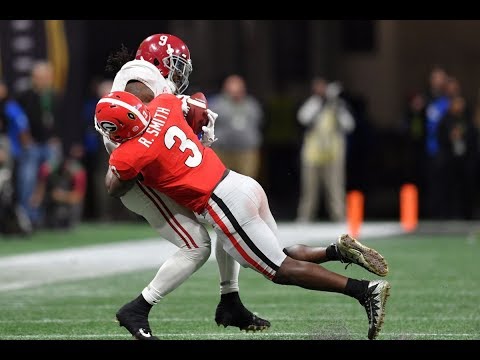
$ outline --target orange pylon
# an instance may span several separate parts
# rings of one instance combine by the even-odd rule
[[[346,200],[346,213],[348,226],[350,235],[354,237],[358,237],[363,220],[364,216],[364,196],[362,192],[358,190],[352,190],[347,193]]]
[[[415,230],[418,224],[418,190],[415,184],[408,183],[401,186],[400,191],[400,222],[402,227],[405,232],[411,232]]]

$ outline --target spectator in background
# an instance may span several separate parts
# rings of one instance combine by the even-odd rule
[[[461,86],[459,81],[456,77],[449,75],[447,75],[447,77],[445,87],[445,94],[450,98],[452,98],[456,96],[460,96],[462,95]]]
[[[445,192],[441,200],[445,203],[445,216],[451,219],[470,220],[473,216],[474,196],[473,196],[476,157],[475,130],[473,123],[466,112],[466,106],[465,99],[459,95],[455,95],[450,101],[450,106],[448,112],[441,121],[438,128],[438,133],[440,148],[439,152],[445,160],[445,165],[443,177],[446,181]]]
[[[52,229],[68,229],[77,225],[82,220],[83,207],[86,190],[87,174],[84,166],[82,162],[84,154],[84,149],[82,144],[73,144],[70,149],[69,154],[66,158],[58,162],[46,161],[41,165],[36,188],[32,197],[32,207],[41,207],[45,210],[40,213],[44,216],[41,223],[44,227]]]
[[[404,117],[404,125],[406,145],[406,165],[405,170],[406,172],[404,181],[415,184],[420,190],[423,186],[422,177],[423,167],[425,152],[425,111],[426,103],[424,95],[419,92],[415,92],[408,100],[408,102]]]
[[[471,120],[473,116],[472,114],[473,112],[471,104],[467,100],[463,94],[461,84],[457,77],[449,75],[447,81],[445,89],[445,93],[448,98],[451,99],[458,97],[463,97],[464,104],[462,106],[463,110],[462,111],[463,114]]]
[[[425,167],[426,155],[425,146],[426,100],[425,96],[421,91],[416,91],[408,97],[407,102],[403,116],[403,124],[402,133],[404,141],[404,152],[403,175],[400,180],[402,184],[409,183],[416,185],[419,196],[419,216],[423,217],[426,212],[425,205]]]
[[[10,232],[11,224],[11,216],[9,216],[10,210],[12,208],[13,200],[13,158],[11,155],[11,150],[10,141],[6,133],[6,124],[4,116],[0,116],[0,234]]]
[[[0,109],[1,115],[4,119],[5,130],[10,141],[12,157],[17,161],[23,150],[31,140],[30,138],[29,121],[27,116],[24,110],[18,102],[10,96],[7,85],[0,79]]]
[[[91,120],[94,115],[96,103],[104,96],[109,93],[113,83],[113,80],[109,79],[102,79],[100,80],[96,78],[92,80],[91,88],[91,92],[84,105],[83,112],[84,126],[83,141],[85,149],[85,155],[88,155],[97,157],[99,149],[103,151],[103,144],[100,140],[97,132]]]
[[[426,89],[425,96],[427,104],[433,100],[443,96],[446,94],[447,85],[449,78],[449,76],[444,68],[436,64],[431,70],[428,81],[428,88]]]
[[[314,220],[317,214],[320,198],[320,192],[325,191],[326,206],[330,219],[337,222],[345,220],[346,170],[346,135],[352,132],[355,127],[355,121],[346,103],[340,96],[342,89],[338,82],[328,83],[324,78],[318,77],[312,80],[312,93],[300,107],[297,114],[298,121],[306,128],[301,151],[301,170],[300,196],[297,214],[297,222],[309,222]]]
[[[46,161],[59,161],[54,157],[59,157],[61,148],[58,128],[59,118],[58,113],[61,102],[60,95],[54,90],[53,83],[53,69],[51,64],[46,61],[38,61],[33,66],[31,72],[31,85],[29,89],[17,94],[18,101],[26,113],[29,120],[30,130],[31,136],[25,149],[22,153],[19,160],[21,165],[18,170],[18,175],[20,183],[19,190],[19,201],[26,211],[31,221],[35,225],[41,216],[38,211],[30,206],[30,200],[36,185],[37,177],[40,165]]]
[[[229,76],[224,80],[221,93],[209,99],[209,108],[220,115],[215,124],[215,132],[218,140],[213,143],[212,147],[228,168],[258,180],[261,157],[261,147],[263,139],[262,129],[264,122],[264,112],[258,100],[247,93],[247,89],[245,81],[241,76],[235,74]]]
[[[108,160],[108,153],[105,152],[103,142],[99,137],[92,120],[98,100],[110,92],[113,82],[111,79],[100,79],[94,78],[91,83],[90,93],[83,107],[83,141],[85,152],[84,161],[86,170],[88,174],[86,196],[84,207],[84,214],[86,218],[95,219],[99,219],[116,206],[118,206],[117,199],[113,199],[103,190],[104,186],[104,171],[103,166]]]
[[[32,230],[32,226],[29,218],[23,208],[17,204],[17,197],[23,183],[20,178],[16,174],[23,165],[19,160],[30,139],[29,125],[27,116],[21,107],[9,94],[8,88],[5,82],[0,78],[0,127],[2,135],[2,163],[1,167],[3,173],[2,177],[3,187],[2,195],[4,205],[8,203],[8,210],[1,215],[1,220],[9,229],[5,232],[14,233],[29,234]]]
[[[474,105],[473,120],[475,143],[474,142],[475,156],[474,154],[475,162],[475,168],[476,174],[475,172],[474,182],[479,185],[480,181],[480,91],[479,91]],[[475,218],[479,218],[480,204],[480,193],[477,189],[477,191],[474,195],[474,200],[475,202],[474,206]],[[478,187],[475,188],[478,189]]]
[[[447,190],[447,180],[444,176],[445,170],[445,158],[440,151],[440,147],[438,133],[439,124],[447,113],[450,105],[450,100],[446,92],[449,77],[446,71],[440,67],[434,67],[430,74],[430,86],[427,94],[425,133],[426,156],[425,169],[426,173],[425,180],[425,194],[427,217],[432,218],[445,218],[447,215],[447,210],[443,197]]]
[[[8,178],[10,178],[13,171],[13,158],[11,155],[11,148],[10,141],[6,132],[6,122],[4,117],[0,115],[0,173],[7,171],[9,175]],[[8,177],[5,175],[0,175],[0,179],[4,179]],[[0,182],[1,185],[5,182]]]

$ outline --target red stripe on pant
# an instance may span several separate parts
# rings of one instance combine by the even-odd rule
[[[198,249],[198,247],[186,230],[181,226],[171,213],[165,204],[160,198],[156,196],[157,194],[152,195],[153,190],[152,190],[137,182],[138,186],[142,191],[152,202],[171,227],[179,236],[184,242],[186,246],[190,249],[193,247]],[[187,237],[192,240],[192,244],[188,243]],[[179,230],[174,224],[178,224]],[[168,216],[166,212],[170,214]]]
[[[210,215],[228,238],[234,246],[235,248],[246,261],[259,271],[270,279],[274,276],[271,274],[257,262],[248,255],[228,229],[224,222],[220,218],[218,215],[208,203],[206,207]]]

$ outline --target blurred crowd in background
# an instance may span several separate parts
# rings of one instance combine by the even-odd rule
[[[219,114],[216,124],[217,141],[212,146],[228,167],[257,179],[267,191],[275,217],[280,220],[303,222],[322,221],[345,221],[345,198],[348,191],[358,189],[366,194],[366,218],[389,219],[398,217],[398,190],[405,183],[415,184],[419,192],[420,219],[480,219],[480,140],[480,99],[467,99],[457,74],[432,62],[429,72],[423,74],[424,87],[413,90],[405,96],[403,113],[397,114],[402,125],[387,131],[377,128],[370,123],[367,109],[376,107],[375,103],[366,104],[360,93],[350,91],[341,78],[332,78],[326,72],[303,78],[303,91],[295,98],[287,98],[283,91],[269,101],[252,93],[245,76],[240,72],[225,73],[217,87],[205,89],[210,108]],[[40,229],[69,229],[84,221],[140,220],[121,205],[120,200],[108,197],[104,187],[104,176],[108,160],[100,135],[94,130],[93,113],[98,99],[110,90],[114,74],[91,76],[89,88],[81,100],[82,108],[69,109],[82,121],[70,130],[76,134],[66,139],[64,134],[69,132],[62,118],[70,101],[55,85],[56,63],[44,58],[32,62],[28,69],[28,81],[13,89],[0,76],[0,234],[29,234]],[[186,94],[203,89],[198,85]],[[195,55],[191,49],[196,72]]]

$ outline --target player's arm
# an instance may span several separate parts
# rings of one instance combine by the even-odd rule
[[[146,104],[150,102],[154,99],[154,95],[153,91],[148,88],[145,84],[139,81],[135,80],[130,80],[125,87],[125,91],[131,93],[139,98],[142,102],[146,103]]]
[[[143,175],[131,165],[129,161],[117,156],[118,150],[111,153],[109,160],[109,166],[105,178],[105,184],[108,194],[113,197],[121,197],[132,188],[137,180],[143,181]]]
[[[113,197],[121,197],[127,193],[131,189],[137,180],[138,176],[128,180],[122,180],[118,178],[112,170],[111,166],[109,166],[105,178],[105,185],[107,189],[108,194]]]

